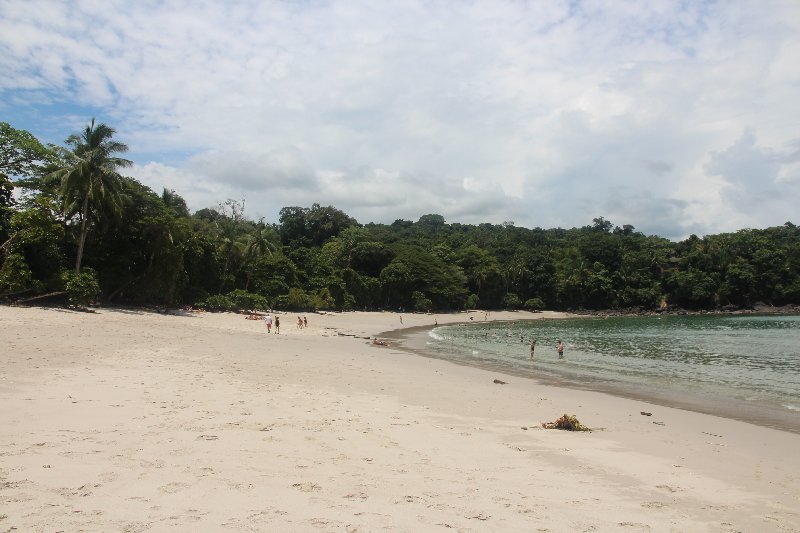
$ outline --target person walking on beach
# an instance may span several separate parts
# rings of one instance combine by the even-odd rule
[[[264,321],[267,329],[268,334],[272,332],[271,331],[273,320],[270,314],[269,313],[264,317]]]
[[[558,355],[559,359],[563,358],[564,349],[564,345],[563,341],[559,340],[556,348],[557,348]]]
[[[534,337],[531,337],[530,342],[530,359],[533,360],[534,358],[534,354],[536,341]]]
[[[307,317],[305,316],[303,316],[303,328],[307,328]]]
[[[279,334],[280,326],[280,320],[278,316],[276,316],[275,319],[275,334]]]

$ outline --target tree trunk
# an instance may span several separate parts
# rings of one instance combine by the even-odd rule
[[[88,192],[84,195],[84,199],[81,214],[81,226],[79,239],[79,243],[76,261],[75,272],[76,274],[80,272],[82,257],[87,230],[88,208]]]
[[[15,232],[10,238],[1,245],[0,246],[0,253],[1,251],[4,256],[6,256],[10,254],[11,244],[17,236],[19,232]]]
[[[110,293],[106,299],[106,302],[111,302],[113,298],[114,298],[124,289],[136,281],[144,277],[144,275],[140,275],[131,279],[124,283],[119,287]]]

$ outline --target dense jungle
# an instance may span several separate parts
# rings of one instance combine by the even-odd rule
[[[289,206],[281,209],[275,223],[247,218],[242,200],[228,199],[191,213],[179,191],[154,191],[122,172],[132,163],[122,157],[128,146],[114,139],[115,129],[92,121],[84,130],[67,138],[64,146],[44,145],[30,133],[0,121],[0,300],[30,302],[42,298],[62,298],[80,306],[95,302],[120,305],[193,306],[213,310],[267,309],[300,310],[402,309],[408,311],[452,311],[466,309],[601,309],[652,310],[668,307],[695,310],[748,308],[760,303],[778,306],[800,304],[800,228],[787,221],[783,226],[688,238],[679,242],[639,232],[631,225],[617,226],[599,215],[580,228],[522,228],[510,223],[472,225],[448,222],[439,214],[425,214],[415,221],[399,219],[390,224],[361,223],[332,205]]]

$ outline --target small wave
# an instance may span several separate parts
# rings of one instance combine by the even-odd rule
[[[444,337],[440,336],[442,335],[437,334],[435,330],[432,330],[428,332],[429,337],[430,337],[438,341],[440,341],[444,340]]]
[[[783,404],[783,408],[784,407],[787,409],[794,411],[800,411],[800,406],[789,404]]]

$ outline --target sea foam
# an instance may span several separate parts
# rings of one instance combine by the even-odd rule
[[[444,340],[444,337],[440,336],[442,335],[437,334],[435,330],[430,330],[432,331],[429,331],[428,335],[435,340],[440,341]]]

